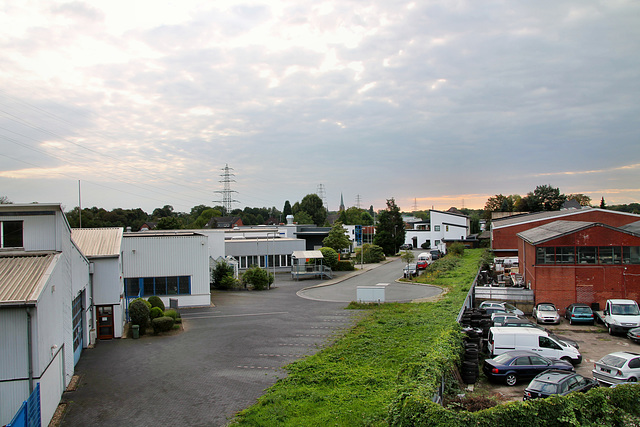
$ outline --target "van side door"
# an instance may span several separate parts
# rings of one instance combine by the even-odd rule
[[[545,336],[538,336],[539,346],[539,354],[543,355],[543,356],[555,358],[559,358],[562,348],[554,341],[550,338]]]

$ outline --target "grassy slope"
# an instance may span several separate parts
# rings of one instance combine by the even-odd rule
[[[444,272],[433,272],[421,277],[421,281],[446,287],[449,292],[436,302],[405,304],[385,304],[381,306],[368,308],[369,314],[332,346],[315,355],[293,363],[287,367],[288,377],[277,382],[256,404],[239,414],[234,421],[239,425],[341,425],[385,425],[389,406],[397,397],[402,386],[401,373],[415,362],[421,360],[430,350],[430,344],[441,336],[442,331],[457,328],[456,317],[476,273],[481,250],[467,250],[455,269]],[[440,265],[447,263],[447,256]]]

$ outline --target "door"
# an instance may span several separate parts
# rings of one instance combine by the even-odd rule
[[[104,306],[97,306],[97,321],[98,326],[97,337],[99,339],[114,339],[114,329],[113,310],[113,306],[109,305]]]

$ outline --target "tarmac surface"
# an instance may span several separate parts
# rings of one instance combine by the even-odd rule
[[[338,273],[334,279],[327,281],[312,279],[292,281],[289,274],[277,274],[275,288],[268,291],[212,291],[212,306],[180,310],[183,320],[184,332],[166,336],[143,336],[139,339],[122,339],[99,341],[94,348],[84,350],[75,370],[79,380],[76,390],[64,392],[62,402],[68,404],[60,426],[97,426],[225,426],[237,412],[250,406],[277,380],[286,376],[285,365],[321,350],[354,325],[363,312],[356,310],[344,310],[348,303],[356,299],[356,287],[360,284],[376,284],[402,274],[402,263],[393,259],[386,263],[370,266],[354,272]],[[386,301],[406,301],[431,297],[440,293],[440,288],[423,285],[404,284],[389,280]]]

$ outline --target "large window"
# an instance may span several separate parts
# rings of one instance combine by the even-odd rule
[[[190,289],[191,276],[172,276],[168,277],[125,278],[125,289],[127,297],[161,295],[168,295],[191,294]]]
[[[0,248],[23,248],[23,221],[0,221]]]
[[[584,247],[540,247],[536,248],[536,264],[557,265],[577,264],[579,265],[590,264],[609,265],[632,264],[640,264],[640,246],[625,247],[617,246],[588,246]]]

